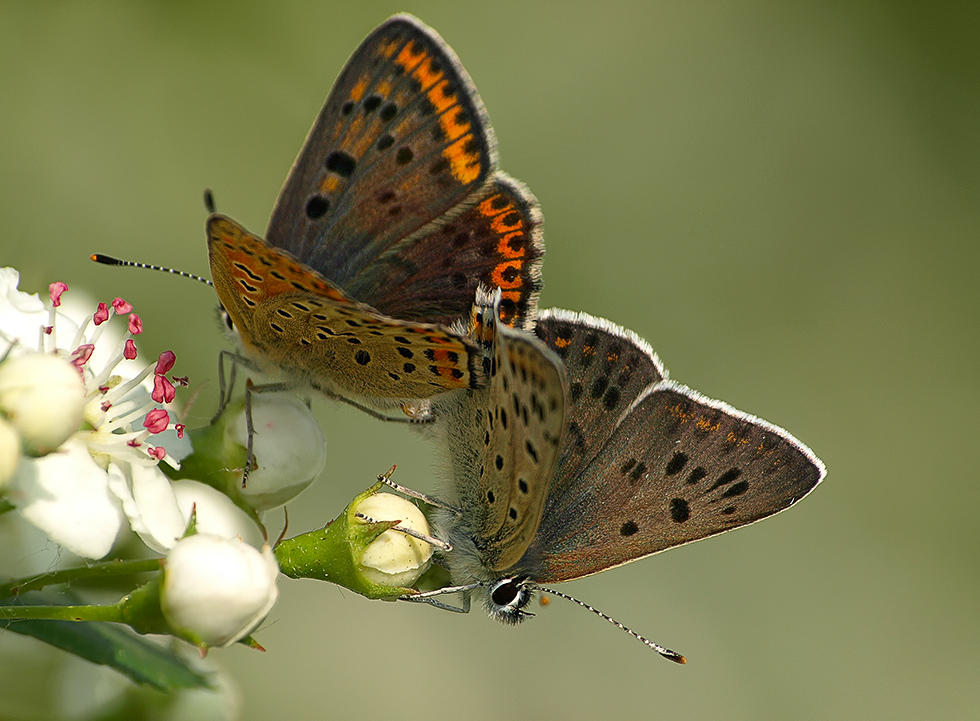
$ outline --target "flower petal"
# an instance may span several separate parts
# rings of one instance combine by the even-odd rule
[[[391,586],[411,586],[428,569],[433,553],[433,547],[425,542],[394,530],[386,530],[365,549],[359,561],[359,569],[367,579],[377,584]],[[397,495],[381,492],[365,499],[355,508],[358,512],[377,521],[400,520],[399,527],[405,527],[426,535],[430,533],[428,523],[423,513],[411,502]]]
[[[159,553],[166,553],[183,534],[188,521],[181,512],[169,480],[156,466],[144,466],[136,464],[114,464],[109,465],[110,490],[118,497],[133,530],[149,548]]]
[[[26,349],[37,350],[41,328],[48,325],[50,319],[49,312],[37,294],[29,294],[18,290],[19,272],[12,267],[0,268],[0,329],[7,338],[20,342]],[[78,328],[77,323],[59,314],[57,333],[63,344],[71,340]]]
[[[84,444],[71,438],[56,452],[39,459],[22,458],[10,487],[9,499],[16,505],[24,518],[48,534],[51,539],[79,556],[98,560],[108,554],[124,522],[124,517],[118,499],[108,491],[108,475],[93,461]]]
[[[205,484],[191,480],[174,481],[172,487],[185,520],[189,520],[192,507],[196,509],[197,522],[196,527],[199,533],[205,533],[229,539],[240,538],[250,545],[260,549],[265,541],[256,523],[243,511],[235,505],[227,495]]]

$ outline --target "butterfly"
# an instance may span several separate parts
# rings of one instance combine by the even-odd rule
[[[453,478],[446,505],[433,513],[438,536],[453,547],[444,557],[455,585],[442,592],[463,591],[466,610],[470,594],[478,594],[490,616],[512,624],[522,620],[535,589],[563,595],[540,585],[585,577],[682,544],[752,523],[787,508],[811,491],[826,474],[821,460],[786,431],[667,379],[667,372],[648,344],[631,331],[587,314],[550,309],[540,314],[532,334],[500,324],[485,297],[473,312],[470,331],[486,350],[487,387],[435,399],[437,434]],[[669,658],[683,660],[680,656],[639,637]],[[408,599],[434,602],[435,592]]]
[[[368,408],[393,408],[449,390],[477,387],[484,383],[479,347],[449,325],[468,314],[478,284],[501,289],[501,321],[514,327],[530,328],[535,314],[544,251],[538,202],[524,186],[497,169],[494,136],[480,98],[454,53],[435,32],[411,16],[398,15],[383,23],[366,38],[344,66],[288,176],[276,204],[264,240],[227,217],[213,213],[206,222],[210,265],[219,300],[247,355],[265,369],[281,373],[332,396]]]

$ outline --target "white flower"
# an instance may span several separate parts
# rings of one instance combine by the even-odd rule
[[[383,586],[410,587],[428,569],[433,553],[433,548],[429,543],[390,528],[384,532],[366,548],[358,564],[359,571],[370,581]],[[425,515],[411,502],[399,496],[388,493],[377,493],[366,498],[355,508],[356,512],[375,521],[401,521],[396,528],[407,528],[427,536],[431,534]]]
[[[55,330],[51,321],[55,313],[53,305],[49,310],[36,294],[28,294],[18,290],[19,274],[17,270],[9,267],[0,268],[0,337],[6,338],[9,344],[13,345],[13,351],[18,352],[19,347],[38,350],[43,339],[48,336],[48,341],[55,345],[59,340],[66,346],[77,331],[77,325],[67,317],[60,318]],[[46,328],[54,328],[49,334]]]
[[[167,377],[175,358],[169,350],[140,370],[123,372],[138,355],[133,336],[142,332],[142,322],[130,305],[120,298],[98,305],[95,312],[77,321],[59,310],[67,285],[53,282],[49,288],[49,308],[35,296],[17,291],[18,275],[12,268],[0,269],[0,337],[10,346],[0,350],[1,366],[12,366],[0,374],[14,379],[4,383],[8,390],[2,394],[3,411],[9,418],[42,419],[25,425],[48,433],[37,445],[36,452],[53,451],[48,447],[70,430],[70,438],[55,451],[39,458],[21,457],[9,488],[9,499],[24,517],[70,551],[94,560],[107,554],[124,521],[119,500],[108,489],[110,468],[130,477],[134,466],[143,466],[164,479],[156,465],[161,458],[176,466],[176,461],[164,446],[146,442],[169,428],[182,435],[183,430],[160,405],[174,400],[174,383]],[[73,422],[44,415],[56,410],[42,385],[41,392],[24,392],[23,365],[47,374],[50,386],[70,386],[63,368],[70,367],[83,384],[84,404],[81,418]],[[127,316],[127,332],[113,339],[112,317]]]
[[[197,532],[229,539],[239,538],[258,548],[264,543],[260,530],[252,519],[233,503],[228,496],[205,484],[190,480],[171,482],[153,467],[130,465],[127,473],[118,466],[110,466],[109,487],[119,499],[132,528],[149,548],[163,554],[173,547],[186,531],[193,509],[195,513]]]
[[[254,431],[253,440],[253,451],[258,467],[249,473],[246,486],[240,491],[247,503],[257,510],[266,510],[286,503],[311,484],[323,469],[326,459],[326,440],[319,424],[307,405],[292,393],[252,393],[251,410]],[[226,428],[226,439],[243,448],[247,443],[247,431],[245,415],[241,411]]]
[[[276,584],[278,567],[269,545],[264,546],[261,552],[239,540],[230,540],[207,534],[196,534],[179,541],[168,554],[164,570],[161,605],[165,617],[172,628],[182,636],[203,647],[226,646],[246,636],[263,620],[276,602],[278,595]]]

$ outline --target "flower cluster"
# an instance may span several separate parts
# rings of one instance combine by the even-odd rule
[[[325,464],[325,438],[306,404],[287,392],[251,393],[251,439],[243,400],[229,402],[208,426],[187,430],[174,406],[178,389],[189,381],[173,374],[177,357],[169,350],[146,363],[134,342],[145,328],[131,304],[121,298],[90,305],[88,312],[65,309],[74,298],[64,283],[51,283],[48,303],[18,290],[18,272],[0,268],[0,501],[52,541],[89,563],[109,556],[121,537],[131,532],[163,559],[132,571],[163,570],[115,604],[117,619],[143,633],[166,633],[189,641],[203,650],[242,640],[262,622],[277,600],[279,565],[288,576],[330,579],[371,598],[393,598],[417,592],[410,588],[429,567],[433,553],[427,520],[413,503],[380,491],[381,482],[359,495],[333,524],[282,543],[273,554],[259,515],[292,499],[315,479]],[[91,565],[48,572],[61,582],[85,576]],[[255,463],[249,470],[247,487],[241,487],[249,441]],[[72,607],[71,619],[84,619],[83,607]],[[41,588],[32,578],[25,585]]]
[[[204,647],[225,645],[246,636],[265,616],[276,600],[278,568],[268,546],[263,552],[264,533],[253,510],[239,507],[227,494],[196,480],[177,480],[181,459],[193,453],[191,434],[177,418],[172,406],[178,388],[188,380],[172,374],[177,357],[168,350],[149,363],[142,362],[134,338],[143,332],[143,322],[123,298],[95,305],[94,312],[80,313],[65,308],[71,296],[65,283],[51,283],[48,304],[17,289],[19,277],[15,269],[0,269],[0,439],[0,491],[19,516],[63,548],[84,559],[97,560],[106,557],[123,534],[132,529],[152,551],[166,555],[159,605],[173,633]],[[320,466],[306,469],[312,479],[323,465],[322,434],[318,446]],[[199,629],[193,621],[213,619]],[[120,329],[113,319],[125,320],[125,330]],[[187,534],[193,517],[194,535]]]
[[[1,483],[22,517],[45,532],[51,539],[82,558],[100,559],[109,553],[127,520],[111,480],[133,476],[135,467],[162,476],[156,466],[161,459],[177,465],[160,440],[164,431],[173,431],[172,447],[177,452],[184,429],[163,406],[175,399],[174,381],[181,383],[186,379],[165,377],[175,362],[174,353],[164,352],[155,363],[133,370],[138,353],[133,338],[142,332],[142,322],[129,303],[118,297],[110,304],[99,303],[94,312],[81,318],[62,309],[66,284],[53,282],[49,288],[50,306],[46,307],[37,296],[17,291],[18,275],[12,268],[0,269],[0,333],[7,346],[0,368],[0,409],[12,449]],[[121,336],[109,321],[114,316],[127,316],[127,330]],[[143,382],[152,372],[154,378],[152,390]]]

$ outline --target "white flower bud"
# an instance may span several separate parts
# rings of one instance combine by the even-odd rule
[[[261,531],[254,521],[225,494],[205,484],[192,480],[180,480],[172,483],[172,488],[179,508],[186,522],[190,519],[191,511],[195,509],[196,519],[196,529],[198,533],[209,534],[229,539],[238,538],[257,548],[261,548],[264,543]]]
[[[161,603],[164,616],[176,632],[201,646],[226,646],[246,636],[263,620],[276,602],[278,595],[276,584],[278,567],[268,544],[260,551],[238,539],[226,539],[206,534],[196,534],[179,541],[167,555],[164,573]]]
[[[0,410],[20,433],[26,451],[34,455],[44,455],[58,448],[78,429],[82,421],[85,396],[85,388],[78,370],[63,358],[51,354],[29,353],[8,358],[0,366]]]
[[[0,491],[4,490],[16,471],[21,455],[21,439],[15,428],[4,418],[0,415]]]
[[[433,553],[433,547],[426,542],[392,529],[384,532],[366,548],[359,564],[359,569],[368,580],[381,585],[400,587],[409,587],[428,569]],[[425,515],[411,502],[399,496],[388,493],[377,493],[365,499],[357,506],[356,511],[376,521],[402,520],[398,527],[405,527],[424,535],[431,534]]]
[[[241,494],[250,505],[258,510],[266,510],[286,503],[311,484],[324,467],[326,458],[326,441],[319,423],[308,407],[292,393],[254,393],[251,398],[251,411],[254,430],[253,452],[259,467],[249,472],[247,484]],[[247,431],[245,417],[243,413],[227,427],[230,438],[240,446],[247,447]]]

